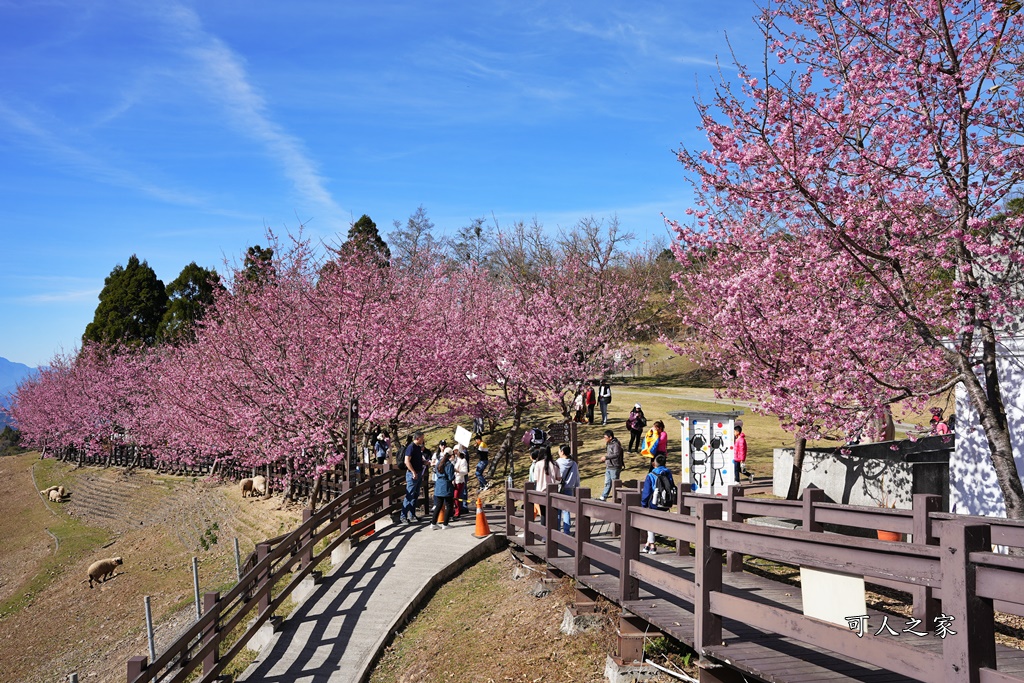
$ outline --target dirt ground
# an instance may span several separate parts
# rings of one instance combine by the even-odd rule
[[[464,681],[499,683],[510,681],[534,683],[599,683],[605,681],[604,672],[607,655],[615,650],[617,609],[610,603],[600,603],[599,626],[571,637],[560,632],[566,606],[572,604],[573,590],[568,579],[550,587],[552,593],[539,597],[535,596],[539,575],[519,567],[514,555],[506,550],[470,568],[441,588],[386,651],[370,678],[370,683],[406,683]]]
[[[33,454],[0,458],[0,476],[7,485],[0,510],[0,683],[56,683],[66,681],[69,673],[76,672],[80,680],[95,683],[124,681],[128,657],[147,654],[144,596],[151,596],[158,653],[195,619],[191,558],[198,557],[201,591],[221,590],[232,584],[236,573],[232,538],[238,538],[243,559],[256,543],[298,524],[299,508],[280,510],[280,500],[241,499],[236,486],[137,471],[128,473],[118,468],[74,468]],[[109,581],[89,589],[86,570],[94,560],[121,555],[124,562]],[[45,501],[38,490],[61,483],[71,492],[63,504]]]

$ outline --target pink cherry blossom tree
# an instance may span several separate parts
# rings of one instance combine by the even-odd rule
[[[1000,331],[1020,321],[1023,215],[1002,215],[1024,176],[1022,36],[1024,18],[1011,3],[964,0],[877,3],[858,0],[784,0],[763,10],[759,18],[765,37],[766,59],[760,74],[740,64],[736,81],[718,86],[711,102],[699,106],[709,147],[704,151],[682,150],[678,158],[694,176],[699,198],[692,225],[677,225],[684,294],[703,292],[721,308],[688,308],[683,317],[693,330],[718,332],[688,343],[736,371],[736,382],[796,430],[809,435],[824,425],[839,427],[896,400],[934,395],[960,382],[979,413],[1009,517],[1024,518],[1024,491],[1014,463],[996,366],[996,346]]]

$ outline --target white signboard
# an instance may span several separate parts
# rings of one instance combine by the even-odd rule
[[[850,626],[847,618],[867,615],[864,577],[801,567],[801,590],[804,615],[846,627]]]
[[[469,448],[472,436],[471,432],[461,426],[457,426],[455,432],[454,438],[455,442],[467,449]]]

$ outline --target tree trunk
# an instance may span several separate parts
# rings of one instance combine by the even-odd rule
[[[793,467],[788,491],[786,496],[787,500],[795,500],[799,498],[802,472],[802,466],[806,449],[806,438],[799,438],[796,442],[794,450],[793,463]]]
[[[318,472],[315,476],[312,490],[310,496],[310,502],[309,507],[312,512],[316,512],[319,497],[322,483],[322,476]]]
[[[514,439],[518,433],[525,407],[521,405],[517,405],[514,412],[513,423],[504,440],[496,457],[491,461],[488,474],[488,478],[492,478],[499,462],[505,462],[505,475],[507,477],[513,464],[514,450]]]
[[[1001,395],[996,364],[996,348],[994,336],[989,328],[983,335],[982,348],[982,364],[985,383],[984,387],[974,372],[970,360],[962,355],[958,356],[958,365],[962,375],[962,380],[969,399],[977,412],[989,445],[991,462],[1004,499],[1007,519],[1024,519],[1024,489],[1014,461],[1006,411]]]
[[[283,496],[283,501],[292,501],[294,493],[294,481],[292,463],[291,458],[286,458],[286,479],[285,488]]]

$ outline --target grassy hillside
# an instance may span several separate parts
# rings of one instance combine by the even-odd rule
[[[232,538],[238,537],[244,555],[257,543],[299,523],[299,510],[278,510],[278,500],[241,499],[237,487],[139,471],[128,473],[120,469],[80,468],[30,454],[0,458],[0,475],[8,485],[0,507],[0,644],[3,654],[0,682],[64,682],[70,672],[95,683],[122,681],[128,657],[146,653],[143,598],[151,595],[159,651],[193,621],[191,557],[198,557],[201,591],[221,590],[233,583],[235,570]],[[94,560],[120,555],[125,561],[110,581],[89,589],[86,569]],[[38,490],[62,483],[71,493],[66,503],[53,503],[40,496]],[[218,538],[205,549],[199,539]]]

